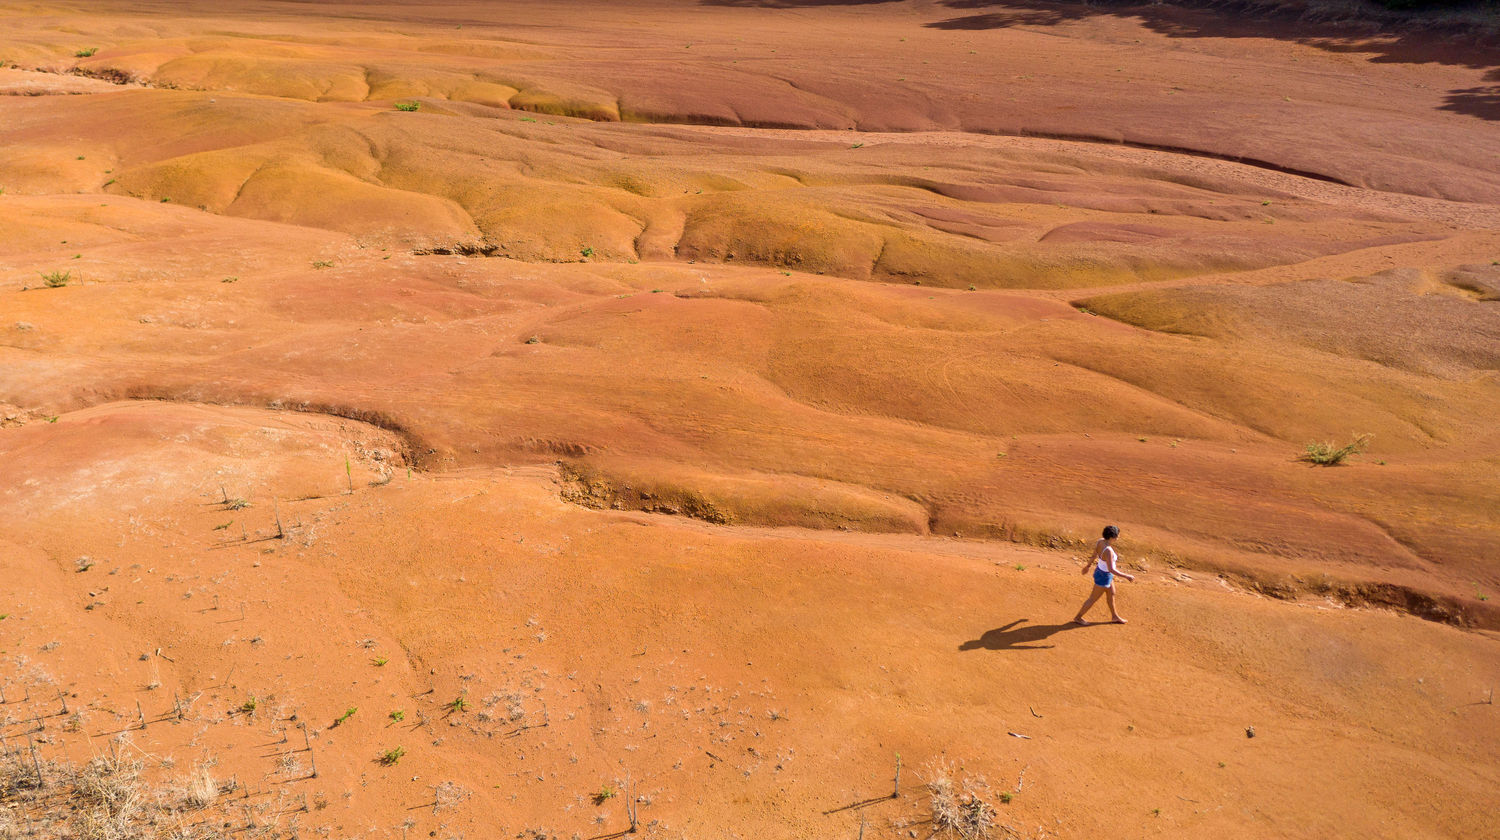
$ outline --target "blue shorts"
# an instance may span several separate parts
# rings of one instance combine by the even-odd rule
[[[1093,573],[1093,579],[1096,586],[1105,587],[1111,587],[1113,575],[1109,572],[1096,568]]]

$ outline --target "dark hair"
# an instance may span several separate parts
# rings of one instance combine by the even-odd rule
[[[1104,527],[1103,532],[1103,539],[1113,539],[1119,537],[1119,529],[1113,525]]]

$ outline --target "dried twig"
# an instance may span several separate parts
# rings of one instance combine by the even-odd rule
[[[28,745],[37,782],[38,789],[45,787],[45,781],[40,764],[35,743],[28,734]]]

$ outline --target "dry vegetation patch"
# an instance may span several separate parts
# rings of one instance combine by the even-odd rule
[[[224,823],[224,809],[215,807],[220,802],[221,786],[204,766],[196,768],[185,779],[169,780],[147,772],[145,762],[129,755],[133,748],[126,737],[112,740],[109,751],[80,764],[65,760],[40,760],[34,742],[29,749],[8,748],[0,756],[0,837],[9,840],[218,840],[238,836],[247,825]],[[268,840],[291,836],[286,830],[264,827],[247,835]]]

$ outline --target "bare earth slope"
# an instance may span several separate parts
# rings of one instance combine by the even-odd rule
[[[993,836],[1484,837],[1500,748],[1494,705],[1500,582],[1500,115],[1483,104],[1500,58],[1471,43],[1173,9],[953,2],[0,4],[0,623],[3,837],[89,836],[91,815],[170,837],[601,837],[630,828],[658,838],[941,836],[928,783],[944,776],[996,808]],[[1124,529],[1126,627],[1065,626],[1087,588],[1074,555],[1108,521]],[[136,761],[158,799],[118,808],[66,772],[98,753]],[[1371,435],[1369,451],[1335,468],[1297,461],[1307,444]]]

